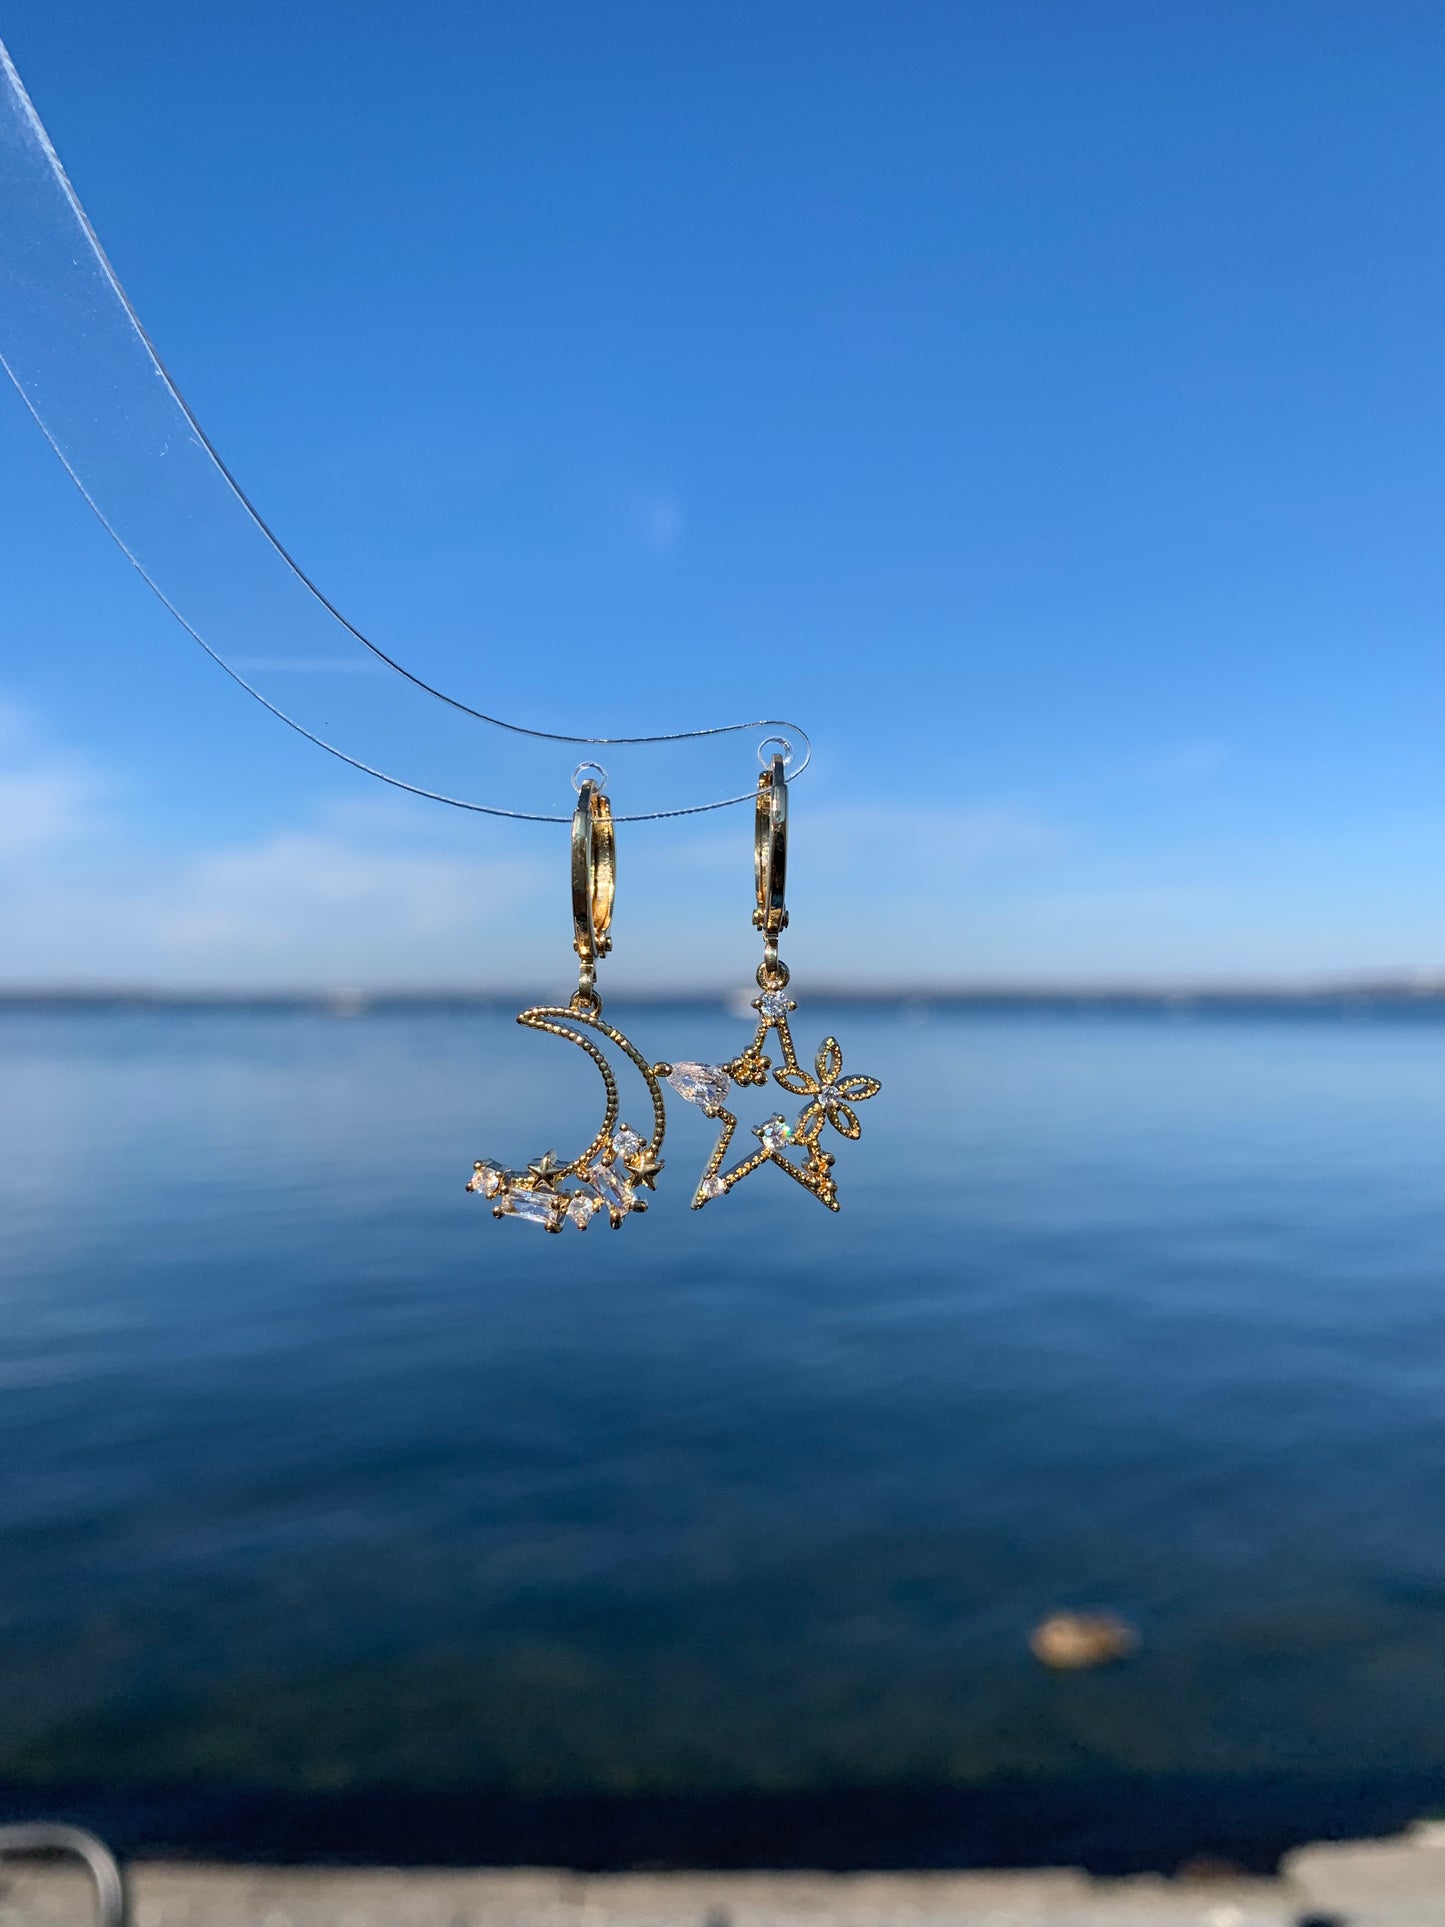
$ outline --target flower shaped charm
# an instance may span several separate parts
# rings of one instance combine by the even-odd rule
[[[882,1087],[877,1079],[865,1076],[842,1077],[843,1054],[837,1040],[830,1036],[824,1040],[815,1057],[815,1076],[800,1068],[781,1068],[774,1072],[774,1081],[790,1094],[811,1099],[799,1120],[796,1136],[804,1142],[815,1140],[824,1121],[842,1136],[853,1141],[861,1136],[861,1123],[851,1106],[876,1096]]]

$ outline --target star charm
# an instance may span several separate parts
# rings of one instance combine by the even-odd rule
[[[657,1178],[664,1168],[664,1163],[645,1147],[625,1160],[626,1169],[633,1184],[655,1191]]]
[[[549,1150],[540,1157],[529,1162],[527,1169],[530,1177],[534,1179],[537,1187],[544,1189],[554,1189],[558,1179],[564,1175],[567,1167],[557,1161],[554,1150]]]
[[[879,1080],[859,1075],[843,1076],[843,1055],[836,1038],[826,1038],[816,1054],[812,1073],[799,1064],[787,1017],[797,1006],[778,988],[765,990],[752,1006],[760,1012],[757,1034],[742,1054],[716,1071],[737,1087],[765,1085],[770,1061],[762,1052],[769,1030],[776,1031],[784,1063],[772,1073],[773,1081],[790,1095],[808,1100],[794,1124],[778,1113],[753,1130],[760,1146],[726,1173],[721,1168],[739,1120],[722,1105],[702,1107],[722,1124],[720,1135],[692,1202],[695,1209],[720,1196],[765,1163],[776,1164],[831,1211],[839,1210],[833,1156],[821,1148],[820,1139],[825,1126],[851,1140],[861,1136],[861,1125],[854,1106],[879,1094]],[[785,1154],[789,1149],[804,1154],[802,1164]]]

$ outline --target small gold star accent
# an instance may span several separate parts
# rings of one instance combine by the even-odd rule
[[[568,1167],[558,1162],[554,1150],[549,1150],[540,1157],[529,1162],[528,1173],[535,1181],[537,1186],[546,1189],[553,1189],[558,1179],[566,1174]]]
[[[636,1185],[655,1191],[657,1178],[664,1168],[664,1163],[645,1148],[626,1160],[626,1169],[632,1182]]]

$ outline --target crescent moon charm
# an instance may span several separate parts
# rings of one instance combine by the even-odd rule
[[[572,821],[571,882],[575,950],[579,963],[579,987],[567,1006],[534,1006],[519,1013],[518,1023],[562,1038],[584,1051],[598,1067],[607,1093],[603,1123],[582,1153],[564,1164],[551,1149],[517,1172],[489,1160],[477,1160],[465,1189],[492,1199],[494,1218],[516,1217],[558,1234],[568,1222],[583,1230],[603,1210],[615,1230],[629,1214],[647,1209],[639,1191],[653,1189],[664,1166],[660,1154],[665,1128],[665,1111],[660,1085],[651,1065],[622,1032],[604,1021],[596,983],[597,963],[611,950],[611,927],[616,878],[615,834],[610,803],[600,786],[606,775],[596,764],[583,764],[573,776],[578,800]],[[644,1078],[652,1105],[653,1129],[647,1138],[620,1121],[617,1082],[598,1035],[622,1052]]]
[[[494,1218],[515,1217],[559,1233],[568,1222],[583,1230],[604,1210],[613,1229],[619,1228],[627,1215],[647,1209],[639,1191],[653,1189],[664,1164],[659,1156],[665,1131],[665,1109],[659,1081],[650,1064],[622,1032],[603,1021],[599,1010],[540,1006],[521,1011],[517,1023],[564,1039],[586,1052],[598,1067],[607,1092],[603,1123],[585,1149],[569,1162],[560,1162],[550,1150],[518,1172],[486,1159],[476,1161],[466,1189],[492,1199]],[[619,1120],[620,1102],[615,1074],[601,1046],[587,1031],[599,1033],[628,1058],[647,1084],[653,1115],[652,1133],[646,1137]]]

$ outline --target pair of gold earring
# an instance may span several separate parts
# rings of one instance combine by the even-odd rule
[[[825,1128],[855,1140],[862,1132],[854,1106],[879,1092],[876,1078],[843,1074],[842,1053],[835,1037],[824,1038],[810,1073],[798,1061],[788,1020],[797,1005],[787,994],[791,974],[779,955],[779,938],[789,921],[786,903],[788,800],[785,757],[776,752],[759,777],[755,808],[755,925],[763,939],[755,1037],[737,1057],[721,1065],[692,1061],[650,1063],[623,1033],[604,1021],[596,979],[598,962],[609,953],[616,882],[616,837],[610,801],[593,778],[580,783],[572,827],[571,886],[578,989],[566,1006],[534,1006],[519,1013],[518,1024],[564,1038],[588,1054],[601,1072],[607,1098],[602,1125],[581,1155],[562,1163],[550,1149],[520,1171],[478,1159],[466,1188],[491,1200],[495,1218],[516,1217],[559,1233],[569,1223],[583,1230],[603,1211],[614,1229],[647,1205],[640,1193],[656,1189],[667,1118],[661,1083],[720,1124],[720,1134],[691,1201],[695,1210],[722,1196],[757,1169],[775,1164],[832,1211],[839,1210],[833,1155],[822,1146]],[[804,1104],[795,1119],[777,1111],[752,1130],[759,1147],[729,1169],[722,1169],[739,1120],[727,1106],[732,1091],[766,1086],[770,1075],[775,1085]],[[601,1039],[616,1047],[641,1074],[652,1109],[652,1130],[646,1135],[621,1121],[618,1084]],[[775,1068],[764,1047],[775,1032],[783,1061]]]

